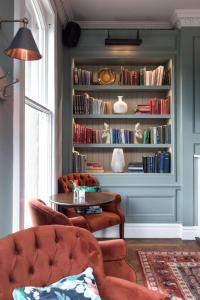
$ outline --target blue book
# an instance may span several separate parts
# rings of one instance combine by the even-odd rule
[[[164,173],[164,166],[165,158],[164,154],[166,153],[162,152],[159,154],[159,173]]]
[[[170,152],[165,152],[164,155],[164,173],[169,173],[170,171]]]

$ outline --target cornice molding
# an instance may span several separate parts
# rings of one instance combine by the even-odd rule
[[[81,21],[77,20],[76,22],[80,25],[82,29],[169,29],[171,28],[171,24],[168,22],[139,21],[135,22],[137,21]]]
[[[186,9],[188,10],[182,9],[176,9],[173,14],[171,18],[171,22],[172,26],[179,28],[184,27],[199,27],[200,25],[200,10],[198,9]]]
[[[56,8],[57,10],[58,15],[62,25],[65,25],[69,20],[73,20],[73,16],[74,17],[70,2],[69,1],[59,0],[53,0]]]

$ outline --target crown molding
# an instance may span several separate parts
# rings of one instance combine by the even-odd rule
[[[185,27],[199,27],[200,25],[200,9],[186,9],[188,10],[182,9],[176,9],[173,14],[171,18],[171,24],[174,26],[178,28]]]
[[[59,0],[54,0],[54,3],[57,10],[58,15],[62,25],[65,25],[68,21],[73,20],[74,16],[71,5],[69,1]]]
[[[171,29],[172,27],[170,23],[168,22],[139,21],[135,22],[137,21],[81,21],[77,20],[76,22],[79,24],[82,29]]]

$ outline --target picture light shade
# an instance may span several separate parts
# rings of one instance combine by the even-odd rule
[[[42,55],[41,55],[35,42],[32,34],[30,30],[26,27],[21,27],[13,39],[10,45],[4,52],[7,56],[21,60],[38,60],[42,58]]]

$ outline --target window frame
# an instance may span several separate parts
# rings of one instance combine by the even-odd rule
[[[13,202],[12,209],[13,213],[12,224],[12,228],[13,232],[23,229],[24,225],[23,221],[24,217],[25,199],[24,200],[25,184],[25,133],[25,62],[14,60],[14,77],[20,79],[20,84],[14,86],[13,93],[14,93],[13,114]],[[51,134],[52,144],[51,159],[52,177],[51,179],[52,193],[55,193],[57,188],[56,170],[57,163],[55,159],[56,155],[56,137],[55,133],[57,129],[56,122],[56,118],[57,112],[56,108],[57,82],[56,78],[57,66],[57,51],[56,47],[57,33],[57,17],[56,8],[52,0],[43,0],[45,4],[52,21],[51,26],[51,32],[48,32],[48,37],[51,42],[51,52],[53,48],[52,72],[51,82],[48,77],[47,81],[51,83],[51,91],[48,91],[48,96],[51,95],[51,104],[49,109],[53,111],[51,118]],[[18,19],[25,15],[25,0],[14,0],[14,17]],[[31,0],[38,4],[36,4],[38,8],[42,6],[41,0]],[[14,28],[15,33],[19,28],[19,24],[15,23]],[[45,21],[46,16],[41,16]],[[45,91],[46,95],[47,91]]]

